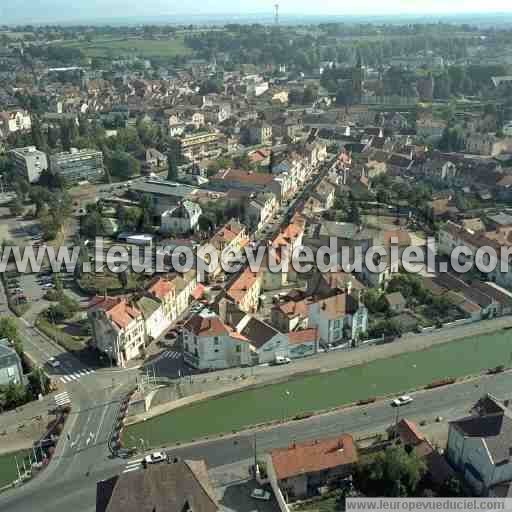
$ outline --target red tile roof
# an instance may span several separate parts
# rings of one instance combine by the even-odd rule
[[[248,266],[244,271],[232,284],[227,291],[227,295],[237,302],[237,303],[241,301],[246,294],[248,290],[250,290],[258,278],[258,274],[252,272]]]
[[[426,439],[425,437],[418,427],[415,423],[404,418],[398,423],[396,431],[402,442],[406,445],[416,446]]]
[[[307,442],[299,444],[295,443],[288,447],[270,451],[270,455],[277,479],[280,480],[303,474],[311,473],[347,465],[355,464],[358,460],[357,448],[351,435],[343,434],[339,437]]]
[[[211,316],[206,318],[200,315],[194,315],[185,323],[184,328],[198,336],[221,336],[230,334],[230,329],[223,323],[219,317],[215,316]]]
[[[303,343],[314,342],[317,338],[317,328],[310,328],[303,330],[299,331],[295,331],[288,333],[288,340],[290,345],[299,345]]]
[[[162,278],[157,278],[151,282],[148,288],[148,292],[160,299],[166,298],[165,297],[174,290],[175,292],[175,287],[172,282]]]
[[[121,299],[118,303],[109,308],[105,310],[105,312],[108,318],[121,329],[125,328],[134,320],[142,316],[142,312],[130,305],[128,303],[125,299]]]

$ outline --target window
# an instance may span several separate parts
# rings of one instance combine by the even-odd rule
[[[214,343],[215,345],[219,345],[220,341],[219,343],[219,339],[218,337],[214,337]]]
[[[241,352],[241,348],[240,345],[237,345],[236,348],[236,352],[239,353]]]
[[[339,320],[335,320],[334,323],[334,327],[335,329],[339,329],[340,327],[341,321]]]

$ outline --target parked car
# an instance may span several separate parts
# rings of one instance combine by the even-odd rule
[[[270,496],[270,492],[264,490],[264,489],[257,488],[252,491],[251,496],[251,497],[255,499],[267,501],[270,500],[271,494]]]
[[[48,361],[48,365],[52,367],[53,368],[57,368],[61,366],[60,361],[58,361],[55,357],[51,357]]]
[[[155,452],[145,457],[144,460],[147,464],[154,464],[163,462],[167,461],[168,457],[166,453],[164,452]]]
[[[52,283],[46,283],[41,286],[41,288],[46,290],[48,289],[52,289],[54,286],[54,284]]]
[[[410,403],[414,400],[412,397],[408,395],[402,395],[392,400],[391,405],[395,407],[399,407]]]
[[[291,361],[291,359],[287,357],[280,356],[276,356],[274,362],[275,365],[282,365],[289,364]]]

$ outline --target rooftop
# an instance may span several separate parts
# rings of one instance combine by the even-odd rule
[[[357,448],[351,435],[343,434],[340,436],[327,439],[304,442],[299,444],[295,443],[286,448],[275,449],[270,452],[270,456],[272,460],[277,479],[280,480],[303,474],[313,473],[334,468],[341,466],[355,464],[358,460]]]

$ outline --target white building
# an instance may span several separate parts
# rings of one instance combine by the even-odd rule
[[[477,494],[487,495],[492,492],[492,487],[512,480],[512,415],[507,403],[501,403],[488,394],[478,405],[482,407],[478,414],[450,422],[446,453],[448,460],[463,476],[466,481]]]
[[[141,311],[132,306],[124,298],[96,297],[89,308],[88,315],[92,329],[93,346],[112,360],[111,361],[121,367],[125,367],[127,362],[143,355],[146,342],[146,329],[144,317]]]
[[[342,293],[309,304],[308,321],[308,327],[316,327],[318,330],[318,338],[321,343],[326,344],[339,342],[344,339],[356,339],[368,329],[368,317],[367,310],[361,302],[356,299],[349,293]]]
[[[29,111],[15,110],[17,111],[0,112],[0,131],[6,135],[20,131],[27,131],[31,130],[31,119]]]
[[[34,183],[38,181],[41,173],[48,169],[48,163],[47,156],[44,152],[40,151],[34,146],[28,146],[28,147],[12,149],[9,153],[9,158],[13,165],[16,172],[30,183]]]
[[[183,234],[188,233],[195,230],[198,224],[199,219],[202,213],[201,207],[197,204],[191,201],[185,200],[172,209],[165,211],[161,216],[161,231],[166,234],[170,233]]]
[[[251,349],[247,339],[228,326],[214,313],[204,308],[200,313],[195,315],[186,322],[182,332],[185,362],[198,369],[212,369],[217,370],[251,364]]]

